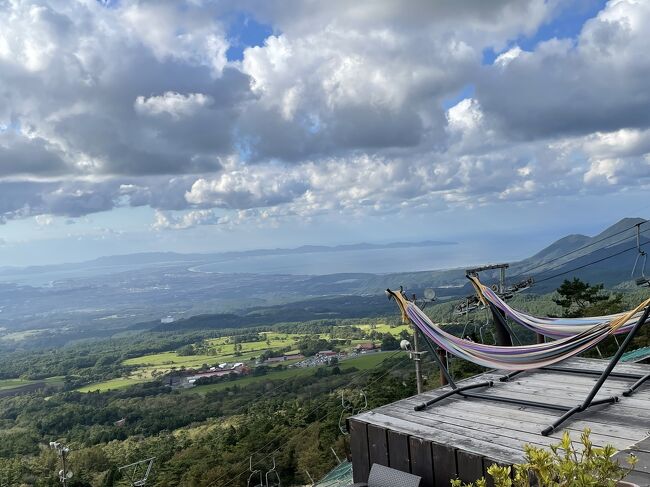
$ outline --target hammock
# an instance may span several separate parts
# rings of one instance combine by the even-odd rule
[[[601,323],[613,321],[627,314],[619,313],[610,315],[582,318],[560,318],[538,317],[510,307],[502,298],[489,287],[481,283],[477,276],[468,276],[477,293],[479,299],[486,305],[490,303],[515,322],[539,334],[552,338],[562,338],[577,335]],[[621,334],[629,332],[639,318],[639,313],[634,313],[621,327],[616,330],[615,334]]]
[[[593,347],[625,325],[646,306],[650,305],[650,299],[646,300],[634,309],[608,321],[603,321],[577,334],[547,343],[519,346],[504,346],[488,345],[457,337],[445,331],[440,327],[432,322],[428,316],[416,305],[405,298],[401,293],[389,291],[391,295],[395,297],[402,311],[403,318],[408,318],[419,330],[440,347],[453,355],[485,367],[509,370],[526,370],[539,368],[551,365],[574,356]]]

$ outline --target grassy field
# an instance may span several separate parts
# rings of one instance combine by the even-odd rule
[[[62,384],[64,378],[61,376],[57,376],[44,379],[37,380],[17,379],[6,379],[0,380],[0,392],[18,389],[22,387],[31,386],[40,384],[44,384],[56,386]]]
[[[239,355],[235,355],[235,345],[233,337],[224,337],[207,340],[200,345],[210,352],[196,355],[180,355],[174,351],[170,351],[136,357],[122,361],[123,365],[135,367],[134,371],[126,377],[101,382],[82,387],[77,391],[86,392],[98,390],[102,391],[122,388],[138,383],[150,381],[172,370],[201,368],[204,364],[212,366],[224,362],[239,362],[250,363],[251,359],[259,357],[265,350],[275,350],[290,349],[292,353],[298,353],[297,344],[304,334],[268,332],[261,334],[265,339],[252,342],[241,343],[241,351]],[[409,326],[391,327],[385,324],[370,325],[365,323],[357,326],[365,331],[376,331],[380,333],[391,333],[396,336]],[[349,351],[361,343],[368,343],[367,339],[361,340],[351,340],[350,345],[341,347],[345,351]],[[347,364],[352,360],[358,360],[363,364],[365,359],[372,362],[371,355],[343,362]],[[330,334],[319,334],[320,338],[331,339]],[[288,365],[293,362],[276,363],[272,366]],[[254,377],[248,377],[240,381],[252,380]],[[263,379],[269,376],[261,376],[254,379]]]
[[[101,392],[118,389],[130,386],[139,383],[146,381],[140,379],[128,377],[129,378],[119,378],[108,380],[103,382],[97,383],[82,387],[76,390],[79,392],[85,393],[98,391]]]
[[[367,324],[363,324],[361,325],[355,325],[359,328],[363,330],[368,331],[374,330],[380,333],[390,333],[397,337],[398,337],[401,331],[405,330],[410,333],[411,331],[411,325],[402,325],[391,327],[390,325],[384,324],[371,325]]]
[[[199,386],[184,390],[183,393],[192,393],[205,394],[212,391],[220,391],[236,385],[240,387],[244,387],[256,383],[268,381],[276,381],[303,376],[313,375],[319,367],[312,367],[310,368],[294,368],[271,372],[262,376],[248,376],[237,380]],[[386,358],[388,352],[378,352],[344,360],[339,363],[339,367],[343,370],[349,369],[354,367],[360,370],[366,370],[371,369],[376,366]]]
[[[0,391],[5,390],[13,389],[19,387],[32,383],[34,381],[19,379],[7,379],[5,380],[0,380]]]

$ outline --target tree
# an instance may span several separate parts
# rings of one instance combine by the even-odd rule
[[[180,356],[191,356],[196,354],[196,352],[193,346],[191,345],[185,345],[177,350],[177,354]]]
[[[563,315],[566,317],[575,317],[584,316],[585,311],[588,307],[609,299],[608,295],[603,294],[603,284],[599,284],[592,286],[588,283],[582,281],[578,278],[575,278],[571,281],[566,279],[557,290],[559,297],[552,299],[555,303],[563,308]]]
[[[399,349],[400,345],[399,341],[390,333],[385,333],[382,339],[381,348],[382,351],[395,350]]]

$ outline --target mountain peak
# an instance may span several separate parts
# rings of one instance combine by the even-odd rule
[[[628,230],[631,236],[635,231],[633,227],[637,224],[642,223],[647,221],[646,219],[638,217],[627,217],[620,220],[600,233],[596,235],[591,239],[597,240],[609,237],[614,235],[621,234],[620,237],[624,238],[628,236],[626,230]]]

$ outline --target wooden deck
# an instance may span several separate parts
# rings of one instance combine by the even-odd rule
[[[640,453],[634,481],[642,486],[650,485],[650,448],[640,447],[650,435],[650,381],[630,397],[623,397],[622,393],[635,381],[630,379],[609,378],[595,399],[616,395],[621,399],[619,403],[594,407],[573,417],[558,431],[546,438],[540,432],[563,413],[557,411],[479,399],[453,396],[422,411],[414,411],[415,405],[450,390],[444,387],[359,414],[349,420],[355,483],[366,481],[370,466],[378,463],[422,476],[424,480],[423,486],[449,486],[449,479],[458,477],[465,481],[472,481],[482,476],[491,463],[510,464],[522,461],[524,443],[544,447],[559,441],[565,429],[577,440],[584,427],[592,430],[591,438],[596,446],[611,444],[619,450],[637,449]],[[509,382],[497,382],[506,372],[494,370],[466,380],[462,384],[495,379],[495,387],[475,390],[492,395],[514,397],[527,400],[573,406],[582,403],[599,376],[543,370],[537,370],[518,375]],[[595,370],[603,370],[608,362],[601,360],[577,358],[564,362],[561,366]],[[614,371],[638,374],[650,374],[650,365],[619,364]]]

